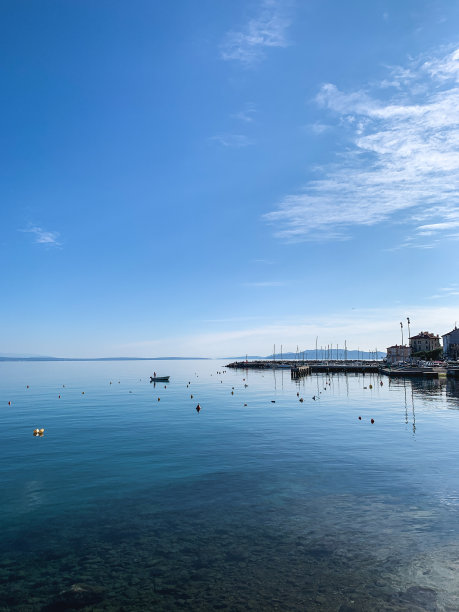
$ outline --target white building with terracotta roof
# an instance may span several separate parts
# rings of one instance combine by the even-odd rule
[[[415,336],[410,337],[410,346],[413,353],[422,352],[430,352],[435,350],[441,348],[440,340],[440,336],[426,331],[422,331]]]

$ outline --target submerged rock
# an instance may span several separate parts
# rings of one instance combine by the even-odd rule
[[[420,586],[411,586],[406,591],[398,593],[398,603],[411,606],[409,610],[421,610],[427,612],[435,612],[438,610],[437,601],[437,592],[432,588]]]
[[[62,610],[72,610],[79,609],[99,603],[104,597],[104,588],[81,583],[74,583],[70,588],[60,592],[49,605],[43,609],[47,612],[56,612]]]

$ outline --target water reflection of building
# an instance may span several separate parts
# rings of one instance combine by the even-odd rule
[[[440,377],[442,378],[428,380],[419,378],[410,381],[415,396],[426,401],[438,401],[440,397],[445,396],[446,400],[446,408],[459,409],[459,381],[449,377]]]
[[[442,336],[443,340],[443,352],[445,357],[452,360],[459,360],[459,330],[456,325],[453,330]]]
[[[407,426],[411,422],[413,434],[416,434],[416,414],[415,405],[417,410],[422,406],[425,408],[459,410],[459,380],[443,377],[438,379],[409,378],[394,378],[389,380],[390,387],[402,390],[404,394],[405,422]]]

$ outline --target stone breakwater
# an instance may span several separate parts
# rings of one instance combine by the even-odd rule
[[[321,372],[330,373],[336,372],[365,373],[375,373],[379,372],[382,366],[381,362],[363,361],[356,361],[352,360],[346,361],[320,361],[310,360],[306,361],[288,360],[279,361],[269,360],[258,360],[256,361],[238,361],[227,364],[227,368],[260,370],[277,369],[289,369],[293,371],[304,368],[308,368],[309,373]]]

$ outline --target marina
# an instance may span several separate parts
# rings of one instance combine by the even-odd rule
[[[437,379],[443,377],[459,378],[459,366],[437,367],[432,366],[420,367],[416,366],[394,367],[388,366],[382,361],[358,361],[352,360],[344,361],[316,361],[312,360],[301,362],[295,360],[278,362],[271,360],[257,360],[255,361],[241,361],[229,363],[225,366],[232,369],[261,370],[290,369],[292,378],[297,378],[316,373],[326,373],[330,374],[339,373],[355,374],[378,373],[391,377]]]

